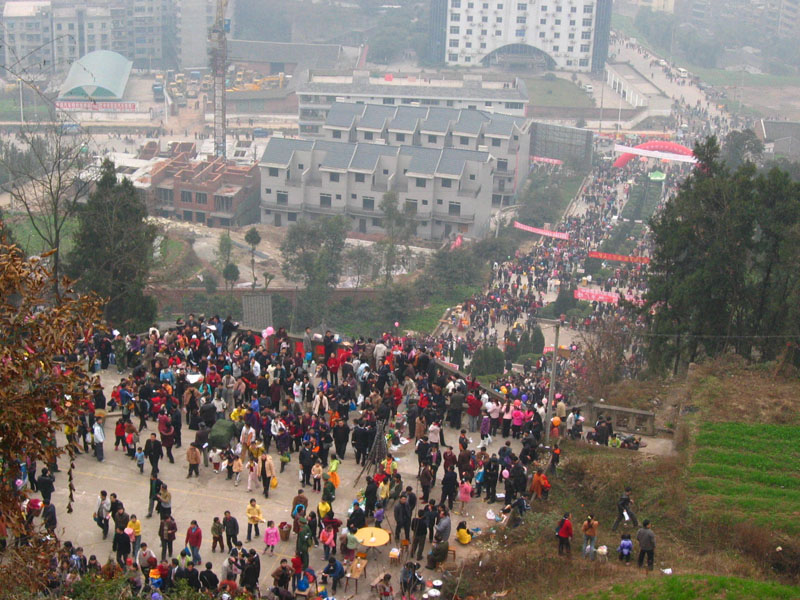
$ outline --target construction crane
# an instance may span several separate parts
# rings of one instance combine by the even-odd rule
[[[226,158],[226,118],[225,95],[226,91],[225,84],[227,65],[227,53],[226,34],[230,29],[230,20],[225,18],[225,14],[227,6],[227,0],[216,0],[216,17],[211,32],[211,63],[213,82],[214,130],[214,148],[215,156]]]

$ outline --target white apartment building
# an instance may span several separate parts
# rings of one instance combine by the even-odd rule
[[[334,103],[342,102],[399,106],[437,106],[449,108],[482,110],[524,117],[528,103],[528,95],[523,81],[518,78],[510,80],[484,80],[480,74],[460,74],[455,78],[436,75],[405,75],[387,74],[383,76],[373,76],[367,71],[356,71],[351,74],[321,73],[311,71],[301,75],[297,90],[299,117],[299,130],[302,135],[320,135],[329,110]]]
[[[157,68],[162,66],[165,55],[162,40],[171,38],[172,34],[164,35],[165,23],[170,24],[168,8],[173,0],[111,0],[107,2],[95,0],[77,5],[67,0],[13,0],[5,3],[3,10],[4,61],[6,66],[13,70],[21,66],[31,75],[66,68],[76,60],[89,53],[100,50],[110,50],[121,54],[133,62],[137,68]]]
[[[53,67],[53,51],[50,43],[53,37],[51,16],[52,12],[50,0],[32,0],[23,2],[6,2],[3,9],[3,54],[5,67],[15,73],[24,73],[28,76],[34,76],[42,72],[50,72]]]
[[[396,192],[400,206],[414,215],[417,237],[437,240],[458,233],[467,237],[481,237],[487,233],[492,211],[491,200],[492,174],[497,162],[488,152],[450,148],[432,148],[318,140],[314,141],[272,137],[261,159],[261,221],[277,226],[286,226],[302,218],[316,219],[323,216],[342,215],[349,221],[352,229],[364,233],[383,233],[383,224],[380,203],[385,192]]]
[[[209,67],[209,47],[208,43],[209,33],[214,21],[216,4],[214,0],[176,0],[176,43],[179,67],[185,70]]]
[[[446,24],[445,61],[447,65],[470,66],[487,66],[506,62],[533,61],[540,60],[546,67],[584,72],[601,70],[607,56],[611,5],[611,0],[448,0]]]
[[[322,129],[323,140],[357,143],[375,143],[396,146],[408,145],[429,148],[452,148],[490,153],[495,160],[492,189],[491,206],[497,208],[511,204],[518,183],[522,183],[526,176],[530,160],[530,122],[524,118],[476,110],[434,107],[391,106],[368,104],[333,103]]]

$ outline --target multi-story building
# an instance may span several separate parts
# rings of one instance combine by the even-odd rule
[[[800,35],[800,0],[768,0],[764,13],[764,18],[769,34],[781,37],[790,37]]]
[[[250,200],[254,205],[258,205],[260,171],[257,165],[242,166],[227,161],[220,157],[209,160],[195,160],[189,154],[181,153],[173,158],[156,164],[152,168],[148,191],[148,204],[156,214],[211,226],[229,226],[237,224],[245,203]]]
[[[400,208],[411,214],[416,224],[416,235],[421,238],[438,239],[457,233],[470,237],[481,237],[487,233],[492,213],[491,192],[496,161],[489,152],[451,148],[433,148],[418,146],[392,146],[372,143],[290,139],[272,137],[261,159],[261,222],[283,227],[302,218],[312,219],[330,215],[342,215],[350,222],[351,228],[362,233],[383,233],[383,217],[380,205],[384,193],[395,192]]]
[[[610,31],[611,0],[449,0],[446,28],[446,49],[445,62],[450,65],[467,66],[486,66],[494,64],[527,62],[553,68],[586,72],[600,72],[607,57]]]
[[[209,52],[208,37],[215,18],[215,0],[176,0],[175,26],[176,30],[176,42],[178,62],[181,69],[205,68],[209,67]]]
[[[51,43],[53,38],[52,23],[52,8],[49,0],[32,0],[23,2],[6,2],[3,11],[3,36],[4,66],[12,73],[25,73],[29,76],[51,71],[53,67],[53,51]]]
[[[163,41],[173,39],[174,33],[164,31],[165,23],[171,23],[168,8],[173,0],[134,0],[130,3],[119,0],[94,0],[78,5],[67,0],[13,0],[5,3],[3,13],[4,59],[7,67],[20,66],[40,72],[51,72],[55,69],[66,68],[74,61],[91,52],[99,50],[110,50],[121,54],[133,62],[135,68],[158,68],[164,66],[165,53]]]
[[[397,146],[409,145],[430,148],[451,148],[490,153],[495,160],[490,206],[494,208],[510,204],[519,181],[524,180],[529,165],[530,149],[530,122],[524,118],[469,109],[456,109],[436,107],[391,106],[344,103],[334,103],[321,130],[325,140],[336,141],[375,143]]]
[[[319,135],[332,104],[336,102],[343,102],[386,105],[435,106],[458,109],[477,109],[525,117],[528,101],[528,94],[522,79],[486,80],[479,74],[466,74],[453,76],[405,75],[388,74],[380,77],[370,75],[369,71],[356,71],[351,74],[318,73],[310,70],[298,84],[297,89],[299,117],[299,130],[302,135]]]

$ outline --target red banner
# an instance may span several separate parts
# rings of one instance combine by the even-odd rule
[[[547,164],[558,165],[562,165],[563,161],[559,159],[552,158],[540,156],[531,156],[531,162],[539,162]]]
[[[617,304],[619,300],[619,294],[612,292],[605,292],[588,288],[576,288],[574,291],[574,298],[579,300],[592,301],[605,302],[613,304]]]
[[[650,258],[646,257],[622,255],[600,252],[594,251],[590,251],[588,255],[591,258],[595,258],[603,260],[626,262],[642,264],[650,264]]]
[[[533,227],[525,225],[515,220],[513,226],[518,229],[532,233],[549,237],[565,240],[569,240],[569,233],[560,232],[538,228]]]
[[[57,100],[55,103],[56,108],[63,110],[94,111],[105,112],[137,112],[137,102],[107,101],[75,101]]]

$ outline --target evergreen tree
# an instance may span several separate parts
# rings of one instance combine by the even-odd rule
[[[153,256],[153,242],[156,234],[155,227],[148,223],[145,203],[137,193],[130,180],[126,178],[118,182],[114,164],[108,158],[102,164],[100,177],[86,204],[78,210],[78,228],[74,238],[76,243],[68,256],[67,273],[75,279],[78,291],[92,291],[107,300],[103,315],[115,327],[131,331],[141,330],[152,324],[156,315],[156,305],[154,299],[144,294]]]

